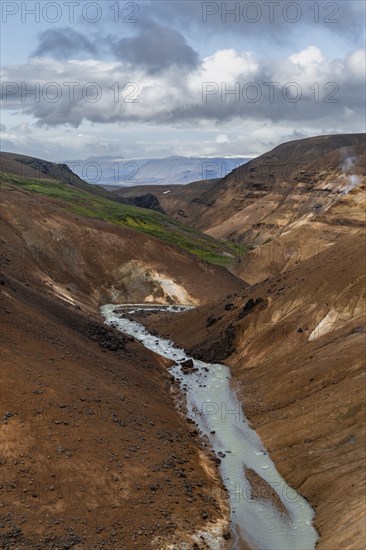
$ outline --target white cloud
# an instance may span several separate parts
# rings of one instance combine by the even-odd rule
[[[318,47],[311,45],[303,50],[290,56],[289,55],[289,60],[293,63],[301,66],[305,68],[312,64],[318,65],[324,62],[326,60]]]
[[[362,82],[366,82],[365,81],[366,54],[365,49],[358,49],[351,53],[346,59],[345,64],[347,69],[351,75],[358,79]]]
[[[69,124],[78,127],[83,120],[95,123],[132,122],[138,123],[153,122],[164,124],[200,124],[204,121],[221,122],[237,117],[243,120],[274,121],[284,121],[327,120],[339,113],[339,107],[350,109],[360,116],[363,109],[363,85],[359,67],[364,55],[359,49],[343,60],[325,58],[318,48],[310,46],[304,50],[281,59],[260,59],[250,52],[240,52],[233,50],[222,50],[203,60],[199,67],[182,72],[174,68],[152,75],[128,64],[91,60],[79,61],[60,61],[32,58],[28,64],[5,67],[3,74],[3,90],[8,91],[4,107],[14,111],[31,113],[38,123],[50,126]],[[296,83],[291,87],[300,89],[298,100],[293,101],[290,90],[286,90],[290,83]],[[33,95],[24,91],[38,88],[38,96],[36,102]],[[9,82],[15,83],[15,87],[6,87]],[[53,98],[57,92],[59,96],[58,102]],[[272,87],[272,99],[270,95],[270,82]]]
[[[27,64],[4,66],[2,77],[3,91],[10,90],[4,108],[3,146],[21,151],[40,155],[40,151],[61,159],[93,154],[121,154],[132,157],[138,156],[179,154],[196,155],[257,154],[282,141],[292,139],[294,128],[299,128],[302,135],[363,131],[364,79],[362,68],[365,52],[359,49],[341,59],[328,58],[318,47],[310,46],[289,56],[262,59],[252,52],[229,49],[221,50],[203,59],[199,66],[182,70],[172,67],[167,70],[152,74],[130,64],[92,59],[66,61],[33,57]],[[301,100],[294,102],[284,99],[283,88],[290,82],[296,82],[301,89]],[[245,95],[247,84],[255,82],[263,97],[255,103]],[[57,102],[52,101],[52,86],[48,87],[48,83],[56,83],[63,93]],[[323,101],[332,90],[324,88],[331,82],[336,82],[335,102]],[[32,94],[22,97],[22,86],[29,91],[38,86],[40,92],[36,102]],[[203,102],[202,90],[206,82],[213,83],[213,89]],[[269,82],[279,82],[273,89],[273,101],[269,99]],[[238,87],[239,96],[224,93]],[[314,83],[318,83],[318,101],[315,101]],[[8,82],[14,83],[18,89],[6,88]],[[100,94],[97,101],[92,101],[96,91]],[[74,134],[73,127],[80,129]]]

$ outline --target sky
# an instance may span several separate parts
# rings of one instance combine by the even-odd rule
[[[173,155],[198,156],[256,156],[285,141],[323,134],[365,132],[365,2],[361,0],[329,1],[300,0],[295,2],[285,0],[223,1],[179,0],[99,1],[8,1],[1,2],[1,149],[56,161],[107,155],[128,158],[163,157]]]

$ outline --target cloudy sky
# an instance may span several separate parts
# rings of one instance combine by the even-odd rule
[[[318,134],[365,131],[364,101],[365,91],[365,2],[361,0],[333,1],[269,1],[203,2],[199,0],[91,1],[3,1],[1,51],[3,112],[1,122],[2,149],[54,160],[109,155],[128,158],[179,155],[257,155],[284,141]]]

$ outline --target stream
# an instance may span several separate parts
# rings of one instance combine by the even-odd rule
[[[219,467],[223,482],[228,492],[231,512],[230,520],[231,524],[232,549],[237,550],[244,541],[254,550],[314,550],[318,535],[312,524],[314,512],[306,500],[286,484],[263,446],[259,437],[249,425],[243,412],[242,407],[231,387],[230,380],[230,369],[224,365],[206,363],[192,358],[194,368],[181,366],[182,362],[191,359],[183,350],[176,347],[171,341],[152,335],[140,323],[127,319],[124,315],[140,309],[148,310],[181,311],[186,308],[179,306],[160,307],[126,304],[118,306],[112,303],[102,306],[101,311],[107,323],[140,341],[146,348],[175,362],[169,371],[179,383],[182,392],[186,399],[187,414],[197,425],[202,434],[207,437],[214,452],[222,460]],[[256,494],[245,473],[250,469],[264,481],[259,484],[266,489]]]

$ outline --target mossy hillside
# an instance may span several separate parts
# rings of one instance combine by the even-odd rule
[[[155,211],[124,204],[108,198],[91,193],[57,181],[25,179],[12,174],[1,174],[1,186],[10,189],[16,186],[33,193],[37,193],[60,201],[63,207],[79,215],[92,218],[97,218],[118,225],[146,233],[178,247],[207,261],[216,265],[227,266],[231,265],[238,257],[246,252],[245,248],[235,243],[216,240],[165,215]]]

